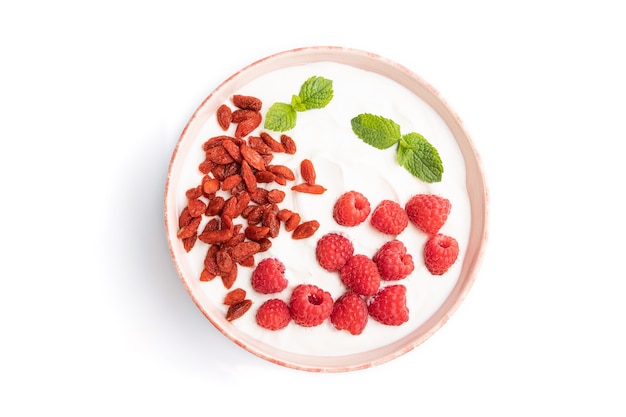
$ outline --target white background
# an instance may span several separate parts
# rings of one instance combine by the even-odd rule
[[[265,411],[279,415],[395,413],[431,416],[626,415],[625,303],[624,296],[625,176],[623,150],[626,104],[625,15],[619,1],[383,1],[153,1],[113,0],[101,2],[57,1],[3,2],[0,8],[0,167],[2,239],[0,305],[0,415],[214,415],[223,408],[242,416]],[[283,50],[313,45],[336,45],[371,51],[405,65],[435,86],[461,117],[481,154],[491,196],[489,242],[479,275],[465,303],[437,334],[413,351],[389,363],[363,371],[337,374],[317,374],[286,369],[259,359],[230,342],[209,323],[186,294],[169,257],[163,226],[163,190],[170,157],[181,131],[200,102],[228,76],[257,59]]]

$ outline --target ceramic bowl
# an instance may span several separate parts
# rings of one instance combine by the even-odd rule
[[[457,309],[468,293],[476,277],[487,238],[488,194],[480,159],[471,139],[458,116],[431,85],[407,68],[381,56],[364,51],[340,47],[319,46],[302,48],[281,52],[259,60],[245,67],[220,84],[200,105],[191,117],[179,138],[170,162],[165,189],[165,228],[172,259],[181,280],[193,301],[212,324],[225,336],[244,349],[272,363],[305,371],[322,372],[340,372],[361,369],[387,362],[414,349],[435,333]],[[381,329],[380,336],[347,335],[332,328],[329,323],[325,323],[324,337],[316,337],[316,329],[292,329],[289,338],[302,338],[303,349],[286,348],[283,343],[286,336],[268,335],[248,331],[236,321],[230,322],[225,317],[226,308],[220,301],[225,293],[218,278],[206,283],[199,280],[205,248],[195,248],[188,254],[177,237],[179,215],[185,204],[185,191],[202,177],[198,172],[198,162],[203,160],[202,143],[210,137],[222,134],[217,128],[215,114],[220,104],[229,103],[232,95],[244,92],[250,83],[277,71],[294,68],[301,71],[308,66],[327,62],[369,72],[399,85],[425,105],[446,133],[459,163],[448,167],[447,171],[461,170],[457,187],[466,197],[468,203],[456,209],[464,211],[459,221],[466,232],[461,243],[462,255],[450,276],[434,277],[423,277],[418,291],[423,299],[436,298],[429,310],[422,311],[419,321],[401,331]],[[334,109],[318,110],[340,114],[342,86],[336,85],[337,104]],[[291,273],[290,278],[294,284],[311,277],[299,278],[295,274],[308,274],[300,270]],[[253,326],[254,315],[253,308],[247,315],[248,326]],[[435,296],[428,293],[439,285],[443,286]],[[317,339],[326,341],[319,345],[319,354],[314,347]],[[310,115],[300,115],[303,125]],[[312,252],[296,255],[315,257]],[[375,100],[384,101],[385,97],[376,96]],[[383,342],[375,343],[371,340],[382,338]],[[417,261],[420,256],[416,249],[414,256]],[[333,331],[342,334],[333,339]],[[444,185],[436,191],[446,190]],[[263,103],[266,110],[270,103]],[[309,351],[305,346],[313,346]]]

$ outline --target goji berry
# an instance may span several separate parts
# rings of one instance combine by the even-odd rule
[[[262,101],[254,96],[240,95],[232,95],[232,101],[234,105],[242,109],[250,109],[256,111],[260,111],[262,107]]]
[[[226,318],[228,321],[232,321],[240,317],[248,311],[252,305],[252,301],[248,299],[239,302],[234,304],[229,307],[226,314]]]
[[[231,122],[232,114],[232,110],[226,104],[222,104],[217,110],[216,114],[218,123],[221,128],[225,131],[229,128]]]
[[[326,188],[318,184],[314,184],[302,183],[291,187],[292,192],[293,191],[312,194],[323,194],[326,190]]]
[[[295,154],[297,150],[296,144],[294,140],[289,136],[285,134],[282,134],[280,138],[281,143],[283,146],[287,154]]]
[[[301,175],[305,182],[310,185],[314,185],[316,181],[316,172],[314,167],[312,161],[308,159],[302,160],[300,165]]]
[[[320,226],[319,222],[315,220],[313,220],[302,223],[293,231],[292,236],[293,239],[302,239],[310,237],[318,230]]]

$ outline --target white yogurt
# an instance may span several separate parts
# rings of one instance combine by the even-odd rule
[[[263,101],[263,115],[274,102],[290,102],[292,94],[297,94],[303,82],[311,76],[321,76],[333,81],[334,99],[324,108],[298,113],[296,127],[287,133],[296,141],[298,152],[294,155],[276,154],[272,163],[288,165],[296,174],[296,180],[283,187],[272,183],[269,188],[277,188],[287,192],[287,198],[279,206],[300,213],[303,221],[317,219],[321,225],[313,238],[295,241],[283,228],[268,252],[256,255],[257,262],[264,257],[276,257],[285,264],[289,286],[279,294],[263,295],[256,293],[250,286],[251,268],[240,267],[235,287],[244,288],[255,304],[247,314],[227,325],[235,326],[251,337],[283,350],[304,355],[339,356],[361,352],[384,346],[411,333],[426,321],[443,303],[458,280],[470,232],[470,205],[466,187],[464,159],[452,134],[442,119],[428,104],[401,85],[379,74],[332,62],[319,62],[279,70],[261,76],[240,89],[239,94],[255,96]],[[301,283],[311,283],[325,289],[336,299],[345,291],[338,274],[326,271],[319,266],[315,258],[315,246],[318,239],[328,232],[340,232],[350,238],[357,253],[373,256],[377,249],[394,237],[377,232],[368,221],[356,227],[342,227],[332,219],[332,208],[339,195],[350,190],[359,191],[367,197],[373,209],[384,199],[395,200],[403,206],[416,193],[433,193],[448,198],[452,205],[450,216],[440,232],[455,237],[461,246],[458,261],[442,276],[433,276],[426,270],[422,258],[422,249],[427,237],[412,224],[397,238],[405,244],[415,263],[414,273],[403,280],[382,283],[406,285],[410,320],[401,326],[385,326],[371,319],[363,333],[357,336],[335,329],[329,319],[318,327],[306,328],[290,323],[287,328],[272,332],[259,327],[255,321],[256,309],[268,298],[280,298],[288,302],[292,288]],[[443,181],[433,184],[427,184],[417,179],[396,163],[395,146],[386,150],[378,150],[362,142],[352,131],[350,120],[361,113],[371,113],[392,119],[400,125],[402,134],[419,132],[439,151],[444,167]],[[313,161],[317,174],[317,182],[328,189],[322,196],[291,192],[290,187],[303,181],[299,174],[299,164],[305,158]],[[199,147],[196,159],[189,162],[190,168],[183,178],[178,202],[182,208],[185,203],[184,190],[199,184],[201,176],[195,167],[205,158]],[[209,299],[226,313],[222,301],[227,291],[219,278],[200,284]],[[200,275],[208,246],[199,240],[188,256],[196,277]],[[213,116],[201,131],[205,138],[223,134]],[[280,133],[269,131],[278,140]],[[253,135],[263,130],[261,126]]]

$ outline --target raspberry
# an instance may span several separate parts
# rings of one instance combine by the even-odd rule
[[[406,304],[406,287],[402,285],[391,285],[381,289],[378,293],[371,298],[368,307],[368,311],[371,317],[382,324],[394,326],[400,325],[408,321],[408,317],[409,311]]]
[[[452,237],[442,234],[437,234],[430,237],[425,244],[424,249],[424,259],[427,269],[434,275],[443,275],[455,262],[458,256],[459,250],[458,242]]]
[[[451,209],[451,202],[447,199],[436,195],[428,194],[419,194],[412,197],[405,205],[405,209],[409,219],[421,230],[429,234],[437,234],[447,219]]]
[[[311,327],[319,325],[329,317],[332,311],[333,305],[333,301],[331,295],[327,292],[316,286],[311,284],[300,284],[294,288],[291,296],[290,303],[291,316],[295,323],[304,327]]]
[[[408,225],[409,219],[405,211],[397,202],[390,200],[382,200],[372,213],[371,223],[376,229],[385,234],[396,235],[400,234]]]
[[[259,326],[269,330],[279,330],[285,328],[289,323],[291,319],[290,311],[288,305],[283,300],[277,299],[271,299],[264,302],[258,309],[256,315],[256,321]]]
[[[288,282],[284,275],[285,267],[281,261],[275,258],[266,258],[259,262],[252,274],[251,281],[252,288],[258,292],[264,294],[276,293],[281,291],[286,288]]]
[[[414,271],[414,263],[411,255],[407,254],[407,250],[404,244],[398,240],[393,240],[385,243],[376,253],[372,259],[376,264],[383,280],[399,280],[405,278]]]
[[[330,318],[331,322],[337,330],[345,330],[353,335],[357,335],[362,333],[368,321],[368,312],[367,305],[359,294],[349,291],[339,297],[335,302]]]
[[[335,271],[339,271],[352,256],[354,251],[354,248],[351,241],[346,237],[337,233],[328,233],[318,240],[316,248],[316,257],[319,264],[325,269],[332,272]]]
[[[344,266],[340,271],[340,278],[347,288],[363,296],[370,296],[376,293],[379,289],[381,277],[377,266],[371,258],[361,254],[357,254],[348,260]]]
[[[370,204],[366,197],[356,191],[348,191],[339,197],[334,206],[333,211],[333,217],[337,223],[343,226],[355,226],[363,222],[369,216],[371,209]]]

